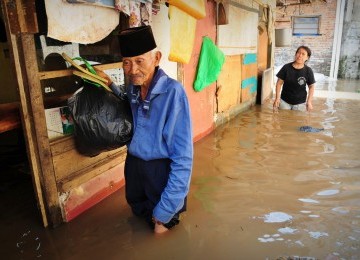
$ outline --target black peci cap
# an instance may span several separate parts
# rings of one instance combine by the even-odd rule
[[[157,47],[152,31],[151,26],[143,26],[139,27],[135,27],[126,29],[120,32],[119,39],[121,55],[124,57],[132,57],[136,56],[141,55],[152,50]]]

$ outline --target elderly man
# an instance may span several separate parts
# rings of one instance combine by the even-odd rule
[[[128,145],[128,150],[125,165],[125,179],[126,199],[134,214],[145,218],[151,225],[156,233],[164,233],[179,223],[180,213],[186,210],[186,199],[189,189],[192,169],[193,147],[191,119],[188,100],[183,87],[179,82],[167,76],[163,70],[158,67],[162,53],[156,50],[156,45],[150,25],[141,27],[130,28],[121,32],[119,37],[120,49],[123,59],[123,66],[126,83],[126,96],[130,102],[134,124],[134,132],[132,140]],[[117,86],[108,77],[110,88],[118,95],[124,95]],[[101,77],[105,75],[100,72]]]

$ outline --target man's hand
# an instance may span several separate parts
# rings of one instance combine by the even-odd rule
[[[154,217],[153,216],[152,220],[155,225],[154,228],[154,233],[159,234],[161,234],[167,232],[169,229],[164,226],[163,223],[162,223]]]
[[[164,226],[161,224],[155,223],[154,233],[156,234],[160,234],[165,233],[170,230],[168,229]]]
[[[107,86],[110,86],[112,84],[112,80],[111,79],[106,73],[101,70],[94,67],[95,71],[96,71],[97,75],[107,80]]]

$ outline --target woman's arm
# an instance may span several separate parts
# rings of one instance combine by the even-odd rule
[[[310,84],[312,85],[308,86],[309,92],[308,90],[308,95],[307,99],[306,104],[307,111],[311,111],[313,109],[312,102],[313,96],[314,94],[315,84]]]
[[[273,109],[275,112],[278,108],[280,104],[280,95],[282,86],[284,82],[282,79],[278,78],[276,85],[276,94],[275,99],[273,105]]]

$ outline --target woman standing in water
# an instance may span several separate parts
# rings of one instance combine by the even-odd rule
[[[311,111],[313,107],[312,104],[312,100],[314,92],[315,85],[315,81],[314,74],[311,68],[305,64],[309,59],[311,55],[311,50],[306,46],[299,46],[295,54],[295,59],[293,62],[285,64],[276,75],[278,78],[276,85],[276,97],[273,106],[274,111],[277,111],[278,108],[282,109],[293,110],[303,110]],[[307,94],[306,88],[306,84],[309,90]]]

